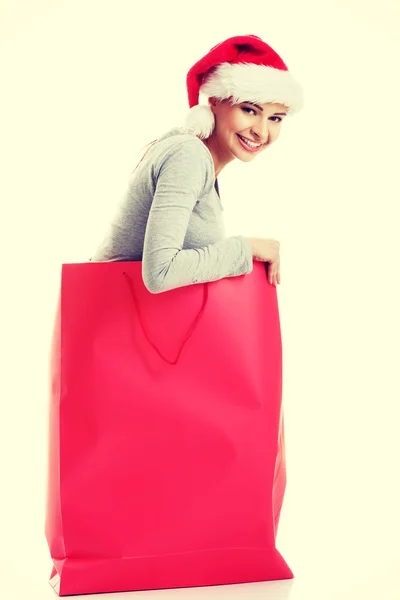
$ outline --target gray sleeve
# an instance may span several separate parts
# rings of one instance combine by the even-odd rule
[[[144,243],[142,265],[143,280],[148,290],[154,294],[193,284],[209,282],[250,273],[254,267],[251,247],[247,239],[241,236],[230,237],[201,248],[182,250],[188,225],[193,209],[205,190],[210,176],[207,170],[207,164],[201,149],[196,141],[183,142],[171,155],[167,156],[157,174],[157,184],[146,228]]]

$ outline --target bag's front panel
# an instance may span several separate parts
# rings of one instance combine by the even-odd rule
[[[251,277],[236,278],[209,284],[209,300],[199,325],[185,346],[177,365],[172,366],[161,360],[144,336],[123,271],[133,280],[142,323],[151,339],[165,356],[174,358],[186,333],[202,305],[203,285],[157,295],[150,295],[141,283],[140,263],[98,263],[65,266],[63,272],[62,371],[60,417],[61,504],[67,557],[72,560],[128,559],[243,548],[275,551],[276,517],[281,505],[286,479],[282,464],[276,474],[281,413],[281,344],[276,289],[268,284],[264,271],[256,268]]]

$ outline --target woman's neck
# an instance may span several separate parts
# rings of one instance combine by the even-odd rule
[[[224,167],[235,158],[231,153],[229,157],[224,157],[213,134],[209,138],[202,140],[208,149],[213,159],[214,165],[214,176],[216,180],[217,178]]]

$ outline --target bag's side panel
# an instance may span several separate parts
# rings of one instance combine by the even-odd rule
[[[52,585],[56,585],[61,570],[65,560],[65,549],[61,508],[60,467],[60,405],[61,383],[61,292],[57,305],[50,348],[49,375],[49,399],[48,444],[47,487],[47,498],[45,520],[45,534],[52,559],[54,565],[50,577]]]

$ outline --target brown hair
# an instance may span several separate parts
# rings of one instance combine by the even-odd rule
[[[146,155],[154,143],[158,141],[156,140],[158,139],[154,140],[148,144],[147,143],[148,148],[147,149],[143,155],[139,162],[133,170],[132,173],[133,173],[142,161],[143,159]],[[147,147],[145,146],[142,149]]]

